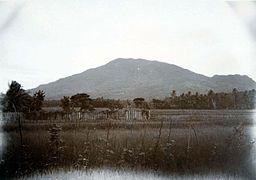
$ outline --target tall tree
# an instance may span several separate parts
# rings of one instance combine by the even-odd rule
[[[217,108],[216,107],[216,104],[214,100],[214,98],[215,94],[213,90],[209,90],[208,95],[208,108],[213,109]]]
[[[30,110],[30,106],[32,101],[32,97],[24,90],[18,82],[14,81],[12,81],[10,85],[9,83],[9,88],[6,93],[2,101],[3,111],[6,112],[27,112]]]
[[[40,111],[42,108],[43,103],[45,96],[45,92],[41,90],[40,90],[36,92],[35,92],[33,96],[33,100],[31,106],[31,110],[34,111]]]
[[[238,94],[238,91],[235,87],[232,92],[233,100],[233,104],[235,105],[233,105],[236,110],[237,106]]]
[[[172,90],[171,95],[172,98],[174,99],[176,96],[176,90]]]
[[[64,96],[61,100],[61,106],[63,110],[63,111],[68,112],[70,111],[70,106],[71,102],[69,97],[68,96]]]
[[[30,111],[30,106],[32,101],[32,97],[24,90],[18,82],[14,81],[12,81],[10,85],[9,83],[9,88],[6,93],[2,101],[3,109],[4,112],[23,112],[25,113]],[[18,118],[19,127],[20,139],[21,147],[23,143],[22,138],[22,133],[21,120],[20,116],[16,117]]]
[[[81,111],[92,110],[93,108],[91,101],[92,103],[92,101],[90,97],[91,96],[85,93],[81,93],[71,96],[71,102],[72,108],[78,107],[78,109],[79,107]]]
[[[144,108],[145,104],[145,99],[140,97],[138,98],[133,99],[133,101],[135,105],[136,108]]]
[[[250,90],[248,95],[249,97],[249,106],[252,110],[253,109],[256,107],[256,90],[255,89],[251,89],[253,90]]]

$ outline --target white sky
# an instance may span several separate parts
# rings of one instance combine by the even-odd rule
[[[221,0],[181,0],[113,0],[109,1],[103,0],[57,0],[53,1],[41,0],[25,1],[17,1],[0,2],[0,92],[4,92],[8,87],[8,82],[15,80],[22,84],[25,89],[35,87],[42,83],[46,83],[102,65],[116,58],[141,58],[166,62],[177,65],[208,76],[216,74],[246,74],[256,80],[256,43],[248,26],[255,16],[255,4],[246,2],[232,4],[233,10],[229,4]],[[250,9],[250,13],[243,11],[244,7]]]

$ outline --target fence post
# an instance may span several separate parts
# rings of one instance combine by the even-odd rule
[[[18,114],[19,130],[20,134],[20,139],[21,147],[23,145],[22,138],[22,131],[21,118],[21,114]]]

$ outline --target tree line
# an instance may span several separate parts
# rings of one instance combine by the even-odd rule
[[[78,94],[70,97],[65,95],[61,100],[51,100],[45,101],[44,105],[49,107],[54,106],[61,106],[65,111],[69,111],[80,106],[77,102],[81,101],[80,104],[83,110],[97,108],[121,109],[125,107],[132,107],[146,109],[255,109],[255,98],[256,94],[254,89],[247,91],[239,91],[234,87],[233,91],[228,93],[224,92],[220,92],[216,93],[211,89],[207,94],[202,94],[196,93],[192,94],[191,92],[184,93],[177,95],[174,89],[170,94],[170,96],[163,99],[153,99],[148,101],[141,97],[134,98],[133,100],[125,100],[105,99],[101,97],[94,99],[90,99],[88,94]],[[83,99],[82,96],[86,96]],[[83,104],[82,101],[86,101]],[[90,106],[87,105],[89,102]]]
[[[168,97],[162,100],[157,99],[153,99],[151,102],[153,107],[159,109],[254,109],[255,107],[255,98],[256,94],[255,89],[254,89],[247,91],[239,91],[235,88],[234,87],[233,91],[228,93],[224,92],[220,92],[216,93],[212,90],[209,90],[207,94],[200,94],[197,92],[193,94],[190,91],[186,93],[182,93],[181,95],[176,95],[176,91],[174,90],[171,92],[170,97]]]
[[[117,109],[121,109],[125,107],[131,107],[145,109],[255,109],[255,99],[256,93],[255,89],[247,91],[238,91],[235,87],[232,92],[219,92],[215,93],[213,90],[209,90],[207,94],[199,94],[198,92],[194,93],[188,92],[177,95],[174,89],[170,94],[170,96],[163,99],[158,99],[146,100],[142,97],[137,97],[132,100],[125,100],[105,99],[102,97],[94,99],[88,98],[91,97],[87,94],[77,94],[70,97],[65,96],[59,101],[55,100],[51,100],[46,102],[47,106],[51,106],[57,105],[62,107],[64,111],[70,111],[76,108],[80,107],[81,110],[93,110],[93,108],[108,108],[112,110]]]
[[[206,94],[193,93],[189,92],[178,95],[175,90],[171,91],[170,96],[163,99],[154,99],[146,101],[143,97],[137,97],[132,100],[125,100],[105,99],[101,97],[94,99],[90,98],[90,95],[84,93],[80,93],[70,96],[65,96],[59,100],[45,100],[45,92],[41,90],[35,92],[32,97],[27,91],[26,92],[18,82],[12,81],[8,89],[1,102],[2,107],[4,112],[28,112],[41,111],[43,107],[54,107],[58,106],[62,108],[62,111],[66,112],[79,111],[92,111],[96,108],[107,108],[111,110],[121,109],[125,107],[131,107],[143,109],[255,109],[255,98],[256,94],[255,89],[247,91],[238,91],[235,87],[233,91],[228,93],[224,92],[214,92],[213,90],[209,90]]]

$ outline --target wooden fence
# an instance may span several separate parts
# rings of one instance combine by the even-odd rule
[[[221,121],[233,119],[246,119],[252,122],[255,116],[256,112],[255,110],[159,110],[155,109],[151,110],[144,110],[133,108],[126,108],[119,110],[112,111],[106,110],[101,111],[83,112],[73,112],[69,113],[61,112],[35,112],[29,113],[25,115],[21,113],[4,113],[0,114],[0,118],[2,122],[9,123],[17,123],[17,119],[20,118],[23,123],[38,123],[61,122],[66,123],[75,122],[96,121],[110,119],[124,121],[133,121],[140,120],[144,121],[147,120],[154,121],[171,120],[174,122],[178,122],[192,120],[208,120],[216,120]]]
[[[24,117],[23,113],[17,112],[0,112],[0,122],[3,123],[18,123],[18,119],[21,118],[19,119],[24,119]]]
[[[62,123],[69,122],[74,122],[93,121],[110,119],[117,120],[129,121],[134,120],[142,120],[149,119],[149,112],[143,110],[132,108],[127,109],[113,110],[97,110],[89,112],[68,112],[70,113],[64,112],[31,112],[26,114],[10,112],[2,113],[2,122],[9,123],[17,123],[17,119],[20,118],[22,123],[30,123],[59,122],[64,122]]]

